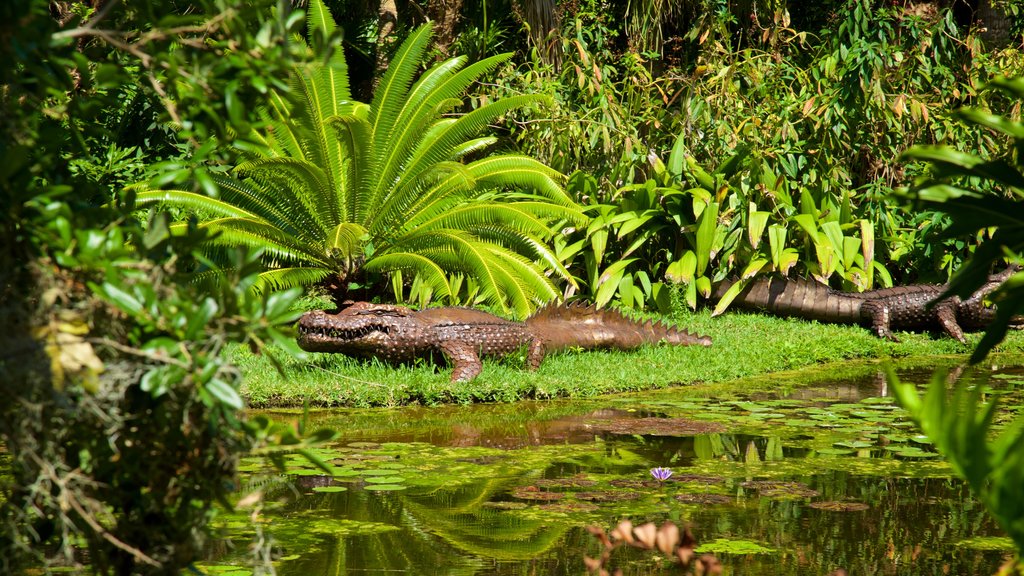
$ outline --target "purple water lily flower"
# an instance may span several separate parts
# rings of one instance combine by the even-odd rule
[[[653,477],[660,482],[663,482],[672,476],[673,473],[671,469],[662,467],[651,468],[650,472]]]

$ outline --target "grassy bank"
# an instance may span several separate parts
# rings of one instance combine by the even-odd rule
[[[537,372],[522,370],[526,350],[502,360],[485,361],[482,374],[470,383],[450,383],[450,368],[428,364],[396,367],[373,361],[362,361],[335,354],[312,354],[304,361],[281,359],[286,371],[284,378],[276,372],[267,356],[254,356],[242,347],[234,348],[232,360],[241,367],[246,377],[243,391],[252,407],[296,406],[308,401],[311,406],[345,406],[358,407],[481,402],[499,402],[560,397],[587,397],[605,393],[651,389],[702,382],[717,382],[848,359],[963,354],[965,358],[982,335],[970,334],[968,347],[942,335],[899,333],[900,343],[879,339],[862,327],[829,325],[754,314],[731,313],[712,319],[707,311],[681,314],[674,319],[682,328],[713,337],[714,344],[711,348],[654,346],[635,351],[568,352],[547,357]],[[1024,334],[1014,333],[996,350],[1007,352],[1024,352]]]

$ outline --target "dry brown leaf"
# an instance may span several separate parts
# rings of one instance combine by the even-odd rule
[[[633,526],[631,521],[627,520],[622,520],[611,533],[611,538],[615,540],[620,540],[625,542],[628,544],[633,544],[634,540],[633,535]]]
[[[656,544],[658,549],[667,556],[671,556],[680,540],[680,532],[678,526],[672,522],[666,521],[658,530],[656,536]]]
[[[657,529],[656,525],[652,522],[633,528],[633,533],[637,540],[647,549],[653,549],[656,543]]]

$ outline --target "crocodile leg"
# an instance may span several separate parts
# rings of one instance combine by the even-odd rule
[[[475,347],[471,344],[463,341],[451,340],[446,340],[440,343],[439,347],[453,366],[453,370],[451,378],[451,382],[463,382],[471,380],[477,376],[482,370],[482,363]]]
[[[966,345],[966,340],[962,329],[957,322],[956,317],[957,303],[952,299],[948,299],[934,305],[935,311],[937,319],[944,329],[947,334],[962,343]]]
[[[879,337],[887,339],[894,342],[899,342],[899,339],[892,334],[891,329],[891,312],[887,304],[881,301],[875,300],[868,300],[863,303],[861,309],[861,314],[867,316],[871,322],[871,328]]]
[[[535,337],[530,343],[526,363],[527,369],[533,371],[538,369],[545,355],[545,351],[542,341]]]

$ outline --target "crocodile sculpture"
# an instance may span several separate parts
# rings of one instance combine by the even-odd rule
[[[898,341],[891,330],[931,330],[941,328],[944,332],[962,343],[967,343],[963,332],[983,329],[994,320],[995,310],[985,304],[984,298],[1016,271],[1014,266],[1000,273],[990,276],[987,282],[967,299],[952,296],[938,299],[947,290],[945,285],[918,284],[873,290],[857,293],[837,291],[817,281],[770,276],[756,278],[747,285],[731,303],[743,308],[764,310],[773,314],[836,323],[860,324],[868,326],[880,337]],[[720,299],[735,281],[726,280],[715,289],[714,300]],[[1024,319],[1015,318],[1013,325],[1024,325]]]
[[[402,306],[356,302],[334,313],[321,310],[306,312],[298,322],[298,345],[305,350],[317,352],[336,352],[358,357],[373,357],[397,364],[442,353],[453,366],[452,381],[469,381],[482,370],[481,356],[502,356],[527,347],[526,367],[534,371],[548,353],[569,348],[594,349],[602,348],[628,350],[649,343],[665,342],[675,345],[711,345],[710,338],[658,323],[632,321],[618,312],[577,304],[545,306],[524,322],[510,321],[482,311],[467,308],[449,307],[415,310]]]

